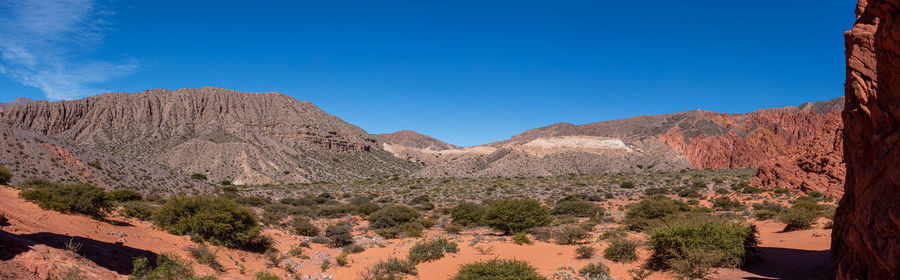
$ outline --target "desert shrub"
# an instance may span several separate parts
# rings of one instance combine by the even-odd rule
[[[357,209],[358,213],[363,216],[367,216],[381,209],[382,208],[378,204],[372,203],[361,204]]]
[[[437,260],[443,257],[445,253],[454,253],[458,252],[457,243],[444,238],[438,238],[436,239],[420,241],[410,248],[408,258],[410,261],[417,264],[423,262],[428,262]]]
[[[775,212],[770,210],[757,210],[753,212],[753,217],[758,220],[760,221],[767,220],[774,218],[778,213]]]
[[[12,177],[12,173],[6,168],[2,166],[0,166],[0,185],[4,185],[8,184]]]
[[[266,271],[259,271],[254,274],[254,280],[281,280],[279,279],[281,278],[276,275]]]
[[[96,219],[102,219],[108,210],[112,209],[112,203],[108,196],[103,189],[88,184],[80,183],[65,185],[48,183],[42,184],[31,185],[25,190],[20,193],[20,196],[27,200],[34,202],[41,208],[65,212],[85,214]]]
[[[579,259],[590,259],[595,253],[596,249],[593,247],[586,245],[581,245],[576,248],[576,258]]]
[[[236,196],[232,198],[236,203],[244,206],[257,207],[261,207],[272,202],[269,199],[261,197],[255,196]]]
[[[644,190],[644,194],[647,196],[660,195],[665,195],[670,193],[670,192],[668,188],[660,187],[651,187]]]
[[[607,259],[617,263],[630,263],[636,261],[638,257],[636,253],[637,243],[628,239],[624,238],[616,238],[611,240],[608,247],[604,249],[603,256]]]
[[[270,246],[271,240],[260,235],[260,229],[256,218],[253,212],[237,204],[233,201],[221,197],[203,196],[194,197],[176,197],[169,200],[154,212],[152,219],[156,225],[173,234],[180,235],[190,235],[193,241],[207,241],[211,244],[254,251],[263,251]]]
[[[384,261],[380,261],[376,263],[371,267],[360,273],[359,278],[365,280],[402,280],[405,275],[416,275],[418,274],[414,263],[408,260],[403,260],[395,258],[390,258]]]
[[[485,214],[485,220],[486,224],[507,234],[514,232],[520,232],[534,227],[543,226],[549,224],[551,220],[548,210],[537,201],[532,199],[505,199],[491,203],[486,207]]]
[[[813,212],[819,213],[824,210],[824,206],[819,204],[816,199],[808,196],[802,196],[795,199],[792,203],[791,208],[804,209]]]
[[[375,229],[384,229],[399,226],[406,223],[412,222],[419,218],[420,214],[415,210],[406,206],[392,205],[390,206],[386,206],[379,210],[371,214],[368,218],[371,227]]]
[[[717,194],[720,195],[724,195],[729,193],[732,192],[725,188],[717,188],[713,191]]]
[[[778,221],[786,224],[784,231],[790,231],[810,229],[816,221],[820,214],[809,209],[801,207],[797,208],[792,207],[792,208],[787,209],[778,215],[777,220]]]
[[[514,243],[518,245],[532,244],[532,242],[524,232],[519,232],[521,233],[517,233],[513,238]]]
[[[305,198],[284,198],[280,200],[280,203],[286,204],[294,206],[313,206],[317,204],[313,199],[307,198],[303,197]]]
[[[331,239],[331,245],[334,247],[342,247],[353,243],[352,236],[352,228],[350,224],[345,222],[346,223],[339,223],[333,224],[327,227],[325,231],[325,236]]]
[[[672,267],[674,262],[684,261],[692,257],[700,256],[705,257],[707,252],[717,254],[717,258],[711,262],[712,267],[740,267],[754,257],[758,243],[756,226],[730,222],[708,215],[697,215],[676,219],[649,231],[650,239],[649,245],[652,255],[648,263],[650,267],[658,270]]]
[[[291,228],[294,233],[301,236],[308,236],[310,237],[319,235],[319,230],[316,226],[311,223],[309,219],[302,217],[294,217],[291,224]]]
[[[205,181],[208,179],[206,175],[201,173],[193,173],[195,174],[191,174],[190,178],[197,180]]]
[[[771,211],[777,213],[783,211],[784,207],[779,204],[773,203],[770,201],[765,201],[761,203],[756,203],[751,206],[755,210],[766,210]]]
[[[577,200],[567,200],[558,202],[550,214],[557,215],[568,215],[578,217],[602,217],[604,213],[603,212],[603,208],[597,206],[592,203],[587,201]]]
[[[635,188],[635,186],[634,182],[630,181],[628,181],[620,183],[620,187],[623,188],[627,189],[631,189]]]
[[[296,207],[287,204],[277,203],[273,203],[271,204],[267,204],[262,207],[261,221],[265,224],[270,225],[283,225],[282,221],[289,216],[304,215],[308,213],[304,208]]]
[[[637,231],[644,231],[660,223],[664,219],[682,212],[690,211],[690,206],[682,202],[676,201],[664,196],[659,195],[642,199],[640,202],[630,205],[626,213],[626,217],[623,222],[628,230]]]
[[[176,279],[192,280],[207,279],[215,279],[211,277],[198,278],[189,264],[182,261],[176,256],[170,253],[166,253],[156,257],[155,264],[152,264],[147,258],[143,257],[138,258],[133,261],[133,270],[129,278],[132,280],[153,280]]]
[[[824,194],[822,192],[816,191],[809,191],[811,192],[807,193],[807,196],[816,200],[821,200],[824,198]]]
[[[149,203],[142,201],[127,201],[122,206],[122,214],[127,217],[135,218],[139,220],[146,221],[150,220],[154,211],[156,207]]]
[[[597,263],[592,263],[585,266],[581,268],[578,272],[580,276],[586,277],[590,279],[604,279],[603,277],[609,276],[610,271],[609,267],[601,262],[595,262]]]
[[[463,228],[463,227],[455,223],[451,223],[444,226],[444,231],[451,234],[458,234],[462,232]]]
[[[484,216],[484,207],[478,204],[467,202],[463,202],[451,209],[450,214],[453,222],[462,226],[466,227],[471,226],[475,226],[483,224]]]
[[[697,188],[690,187],[692,188],[686,188],[678,192],[677,194],[679,197],[690,198],[697,198],[702,197],[702,196]]]
[[[546,278],[540,275],[535,268],[525,261],[511,260],[494,260],[476,262],[464,265],[452,279],[455,280],[506,280],[510,279],[521,280],[545,280]]]
[[[713,203],[713,207],[715,210],[730,211],[734,211],[743,209],[743,204],[737,200],[733,200],[728,197],[722,196],[724,197],[718,197],[714,199]]]
[[[204,245],[188,246],[187,251],[189,252],[190,256],[194,258],[198,263],[207,265],[211,268],[217,271],[224,271],[223,265],[217,261],[216,256],[216,252],[211,250],[208,246]]]
[[[138,192],[134,190],[126,189],[117,189],[119,190],[114,190],[108,193],[109,197],[114,201],[120,202],[124,202],[142,200],[143,196]]]
[[[670,260],[669,264],[670,268],[675,275],[677,279],[707,279],[712,270],[722,258],[723,253],[714,251],[694,250],[690,250],[683,253],[683,256],[679,258]]]
[[[316,217],[327,218],[337,218],[353,214],[358,212],[358,208],[352,205],[338,204],[333,205],[324,205],[318,208],[316,212]]]
[[[360,253],[364,251],[365,251],[365,247],[359,245],[353,244],[351,244],[346,246],[341,250],[344,252],[349,254],[353,254]]]
[[[554,238],[557,244],[562,245],[570,245],[577,244],[590,237],[590,233],[586,230],[581,227],[577,226],[573,226],[569,225],[571,226],[566,226],[557,231],[554,235]]]
[[[348,253],[344,252],[343,252],[336,257],[335,258],[335,263],[339,266],[346,266],[348,263],[349,265]]]

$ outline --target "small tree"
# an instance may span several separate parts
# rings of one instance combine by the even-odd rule
[[[495,229],[502,231],[506,234],[523,231],[532,228],[549,224],[551,221],[549,210],[541,205],[538,201],[531,199],[505,199],[488,204],[485,214],[485,223]]]
[[[454,223],[458,224],[465,227],[469,226],[473,226],[482,225],[484,218],[484,207],[478,204],[468,202],[464,202],[459,204],[450,211],[451,217]]]

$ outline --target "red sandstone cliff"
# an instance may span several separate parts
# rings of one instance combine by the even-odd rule
[[[900,170],[897,166],[900,161],[900,86],[900,10],[900,0],[860,0],[856,10],[857,20],[852,29],[845,34],[847,65],[847,76],[845,86],[846,107],[843,112],[844,127],[844,156],[847,167],[845,191],[836,213],[832,241],[832,256],[835,266],[836,279],[900,279]]]

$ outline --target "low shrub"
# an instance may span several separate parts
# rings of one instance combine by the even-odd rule
[[[414,263],[408,260],[403,260],[395,258],[391,258],[376,263],[359,274],[359,278],[365,280],[392,280],[396,279],[399,280],[403,279],[405,275],[410,275],[414,276],[418,274]]]
[[[567,215],[577,217],[596,217],[598,218],[603,216],[603,208],[597,206],[592,203],[587,201],[577,200],[567,200],[558,202],[550,214],[557,215]]]
[[[638,257],[636,253],[637,243],[628,239],[624,238],[616,238],[611,240],[608,247],[604,249],[603,256],[607,259],[617,263],[630,263],[636,261]]]
[[[538,201],[531,199],[506,199],[489,203],[485,211],[485,220],[486,224],[497,230],[503,231],[505,235],[515,232],[519,232],[536,227],[547,225],[552,221],[548,209],[542,206]]]
[[[777,216],[777,221],[787,224],[783,230],[784,231],[790,231],[810,229],[815,223],[820,214],[807,208],[799,207],[801,208],[794,208],[792,207],[784,211]]]
[[[376,229],[384,229],[399,226],[406,223],[412,222],[419,218],[420,214],[415,210],[406,206],[392,205],[391,206],[387,206],[369,215],[368,219],[370,223],[370,227]]]
[[[329,238],[333,247],[343,247],[348,245],[353,244],[352,235],[352,227],[349,223],[343,222],[345,223],[339,223],[333,224],[327,227],[325,231],[325,236]]]
[[[591,263],[583,267],[578,271],[579,275],[588,279],[604,279],[609,276],[610,271],[609,267],[601,262],[597,262],[595,263]]]
[[[112,209],[112,202],[103,189],[88,184],[80,183],[64,185],[42,182],[38,182],[27,187],[19,195],[25,199],[34,202],[41,208],[64,212],[84,214],[96,219],[102,219],[108,211]]]
[[[190,175],[191,178],[196,180],[205,181],[208,179],[206,175],[201,173],[195,173]]]
[[[134,190],[126,189],[117,189],[119,190],[114,190],[108,193],[110,199],[114,201],[121,202],[135,201],[142,200],[143,198],[142,194]]]
[[[520,280],[547,280],[544,276],[540,275],[535,268],[525,261],[511,260],[496,260],[481,261],[464,265],[452,279],[455,280],[507,280],[511,279]]]
[[[271,245],[271,239],[261,236],[258,222],[253,212],[237,204],[233,201],[220,197],[202,196],[194,197],[175,197],[169,200],[154,212],[152,219],[156,225],[173,234],[180,235],[190,235],[193,241],[207,241],[215,245],[261,252]]]
[[[644,190],[644,194],[647,196],[661,195],[665,195],[670,193],[670,191],[668,188],[660,187],[651,187]]]
[[[580,243],[584,240],[590,237],[590,233],[586,230],[578,226],[566,226],[557,231],[554,235],[554,239],[558,245],[572,245]]]
[[[211,268],[217,271],[224,271],[223,265],[217,261],[216,256],[216,252],[211,250],[208,246],[204,245],[188,246],[187,251],[189,252],[190,256],[194,258],[198,263],[207,265]]]
[[[735,211],[740,210],[744,208],[742,203],[736,200],[732,200],[731,198],[723,196],[724,197],[718,197],[714,199],[713,203],[713,207],[715,210],[726,211]]]
[[[122,206],[122,215],[133,218],[143,221],[149,221],[152,217],[153,212],[157,207],[147,202],[141,201],[127,201]]]
[[[649,245],[652,255],[647,265],[656,270],[670,268],[676,262],[687,260],[694,255],[706,257],[705,252],[720,254],[711,262],[713,267],[740,267],[755,256],[758,243],[756,226],[730,222],[710,215],[696,215],[676,219],[649,231],[650,239]]]
[[[308,236],[310,237],[318,235],[320,231],[319,228],[312,224],[309,219],[302,217],[294,217],[291,224],[291,228],[294,233],[301,236]]]
[[[0,185],[4,185],[8,184],[12,177],[12,173],[6,168],[2,166],[0,166]]]
[[[594,256],[596,249],[593,247],[586,245],[581,245],[576,248],[576,258],[579,259],[589,259]]]
[[[483,206],[478,204],[468,202],[464,202],[459,204],[450,210],[451,219],[455,223],[465,227],[482,225],[483,223],[485,211]]]
[[[188,264],[182,261],[176,256],[170,253],[166,253],[157,256],[154,265],[147,258],[143,257],[138,258],[133,261],[133,269],[129,279],[132,280],[148,280],[171,279],[200,280],[201,279],[216,279],[210,276],[200,278],[195,275],[192,267]]]
[[[382,208],[378,204],[372,203],[366,203],[359,206],[358,206],[357,210],[360,215],[365,216],[371,215],[372,213],[376,212]]]
[[[753,217],[758,220],[760,221],[769,220],[775,217],[778,213],[768,210],[757,210],[753,212]]]
[[[457,243],[444,238],[438,238],[436,239],[420,241],[410,248],[408,256],[408,259],[415,264],[437,260],[443,257],[445,253],[457,253],[458,251]]]
[[[444,231],[451,234],[457,234],[461,233],[463,229],[462,226],[459,225],[454,223],[451,223],[444,226]]]
[[[282,280],[278,276],[272,273],[265,271],[259,271],[254,274],[254,280]]]
[[[628,181],[620,183],[620,187],[626,189],[631,189],[635,188],[635,183],[630,181]]]
[[[518,245],[532,244],[532,242],[528,237],[528,235],[523,232],[521,232],[516,234],[513,238],[514,243]]]
[[[644,198],[640,202],[630,205],[626,213],[626,217],[623,221],[627,229],[634,231],[643,231],[659,224],[662,220],[679,213],[686,212],[691,210],[690,206],[682,202],[660,195],[655,196]]]

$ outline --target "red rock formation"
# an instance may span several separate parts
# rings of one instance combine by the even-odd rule
[[[846,107],[843,112],[844,128],[844,156],[847,167],[845,192],[836,213],[832,241],[832,253],[836,279],[900,279],[900,169],[897,165],[900,160],[900,75],[900,0],[860,0],[856,8],[857,19],[853,28],[845,34],[847,65],[847,76],[845,86]]]

